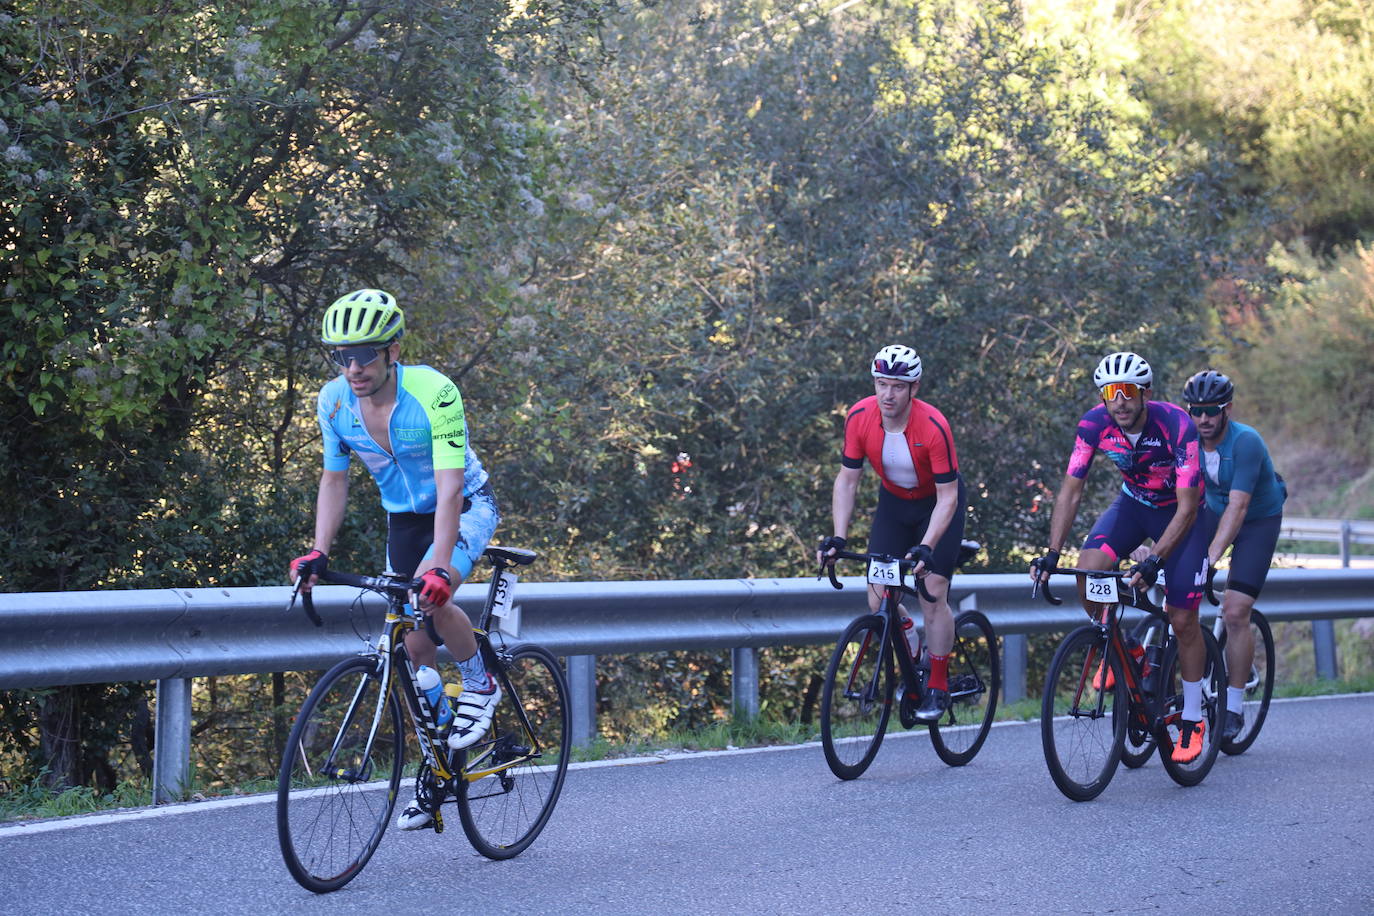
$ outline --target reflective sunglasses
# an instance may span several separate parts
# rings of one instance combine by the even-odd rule
[[[1195,417],[1216,417],[1225,407],[1229,406],[1229,402],[1221,404],[1205,405],[1189,405],[1189,413]]]
[[[913,365],[903,361],[890,361],[883,359],[876,359],[874,363],[874,368],[879,374],[886,375],[903,376],[912,373],[914,369]]]
[[[355,346],[329,350],[330,358],[338,365],[346,369],[351,361],[355,361],[360,368],[368,366],[379,357],[385,348],[370,346]]]
[[[1109,402],[1119,398],[1134,399],[1140,396],[1142,390],[1140,386],[1134,383],[1124,382],[1107,383],[1099,389],[1103,400]]]

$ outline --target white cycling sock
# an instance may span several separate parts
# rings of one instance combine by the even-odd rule
[[[1228,685],[1227,692],[1227,710],[1239,714],[1242,712],[1244,699],[1244,687],[1234,687]]]
[[[1201,679],[1194,681],[1182,680],[1183,694],[1183,706],[1181,719],[1192,722],[1200,721],[1202,717],[1201,701],[1202,695],[1202,681]]]

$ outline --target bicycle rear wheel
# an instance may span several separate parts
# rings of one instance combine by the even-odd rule
[[[884,618],[879,615],[866,615],[851,622],[838,642],[828,666],[822,691],[821,736],[824,754],[831,771],[841,779],[855,779],[866,770],[880,748],[891,712],[895,681],[892,660],[884,641]]]
[[[570,756],[571,728],[567,681],[561,666],[551,652],[539,646],[527,644],[513,650],[497,676],[505,693],[495,713],[492,728],[484,740],[464,751],[456,798],[463,830],[476,851],[489,858],[505,860],[521,853],[537,838],[549,819],[561,793]]]
[[[377,848],[393,810],[402,773],[404,740],[399,699],[383,679],[376,658],[356,657],[340,662],[321,678],[305,702],[290,733],[279,772],[277,807],[278,837],[284,861],[294,878],[304,887],[320,894],[338,889],[356,877]]]
[[[1247,750],[1256,739],[1266,718],[1272,696],[1275,677],[1275,650],[1272,630],[1266,618],[1260,611],[1252,609],[1250,616],[1250,629],[1254,640],[1255,652],[1244,687],[1245,694],[1243,707],[1244,725],[1236,737],[1230,740],[1222,740],[1220,750],[1229,755],[1238,755]],[[1225,658],[1226,631],[1223,626],[1218,643]]]
[[[1202,781],[1215,763],[1220,746],[1219,735],[1222,705],[1225,695],[1225,667],[1215,638],[1207,628],[1201,628],[1206,654],[1202,694],[1202,714],[1205,727],[1203,751],[1191,761],[1183,763],[1173,761],[1174,739],[1169,729],[1178,730],[1183,706],[1183,688],[1176,639],[1171,639],[1166,649],[1160,686],[1162,701],[1162,715],[1156,733],[1160,759],[1171,778],[1180,785],[1193,786]]]
[[[1050,775],[1063,794],[1076,801],[1087,801],[1099,795],[1111,781],[1120,760],[1127,724],[1128,697],[1119,657],[1108,651],[1107,635],[1090,624],[1071,632],[1061,643],[1047,672],[1041,716],[1042,745]],[[1113,677],[1105,677],[1108,667]]]
[[[949,678],[950,708],[929,730],[931,742],[938,756],[950,766],[961,766],[970,762],[980,749],[990,731],[1000,691],[1000,663],[995,633],[986,616],[975,610],[961,612],[955,619],[955,642],[949,657]]]

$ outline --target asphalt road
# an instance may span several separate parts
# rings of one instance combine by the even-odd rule
[[[0,828],[0,914],[254,914],[335,912],[512,914],[1081,913],[1374,913],[1374,695],[1277,702],[1257,744],[1241,758],[1222,757],[1204,784],[1187,790],[1172,783],[1156,759],[1137,771],[1121,769],[1103,795],[1088,804],[1065,800],[1045,772],[1037,723],[999,725],[972,764],[955,770],[940,763],[923,732],[891,734],[867,775],[849,783],[831,777],[818,746],[668,757],[658,762],[574,768],[551,824],[532,848],[509,862],[490,862],[471,851],[454,816],[445,834],[389,832],[367,869],[344,890],[320,898],[296,886],[280,860],[272,805],[256,798],[210,802]]]

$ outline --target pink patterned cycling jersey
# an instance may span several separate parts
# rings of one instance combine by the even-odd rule
[[[1077,478],[1085,478],[1095,452],[1100,450],[1110,458],[1123,475],[1122,492],[1147,506],[1164,507],[1175,505],[1177,488],[1201,487],[1199,440],[1195,425],[1185,410],[1167,402],[1151,401],[1146,404],[1147,415],[1144,427],[1134,443],[1115,423],[1104,405],[1098,405],[1085,413],[1079,423],[1067,473]]]

